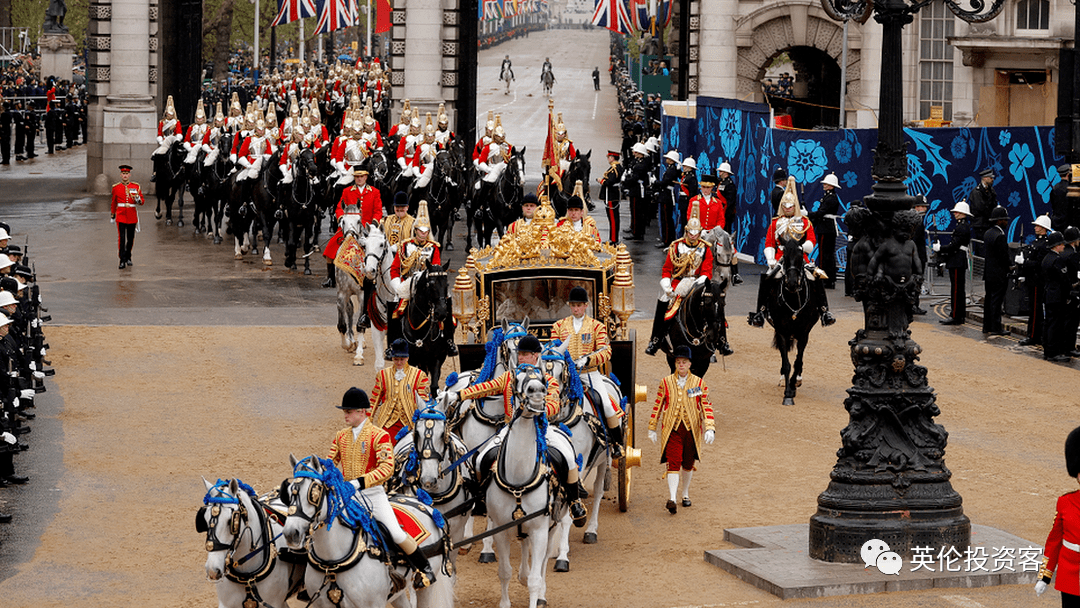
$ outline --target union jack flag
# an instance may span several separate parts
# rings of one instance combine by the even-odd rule
[[[317,16],[317,8],[315,5],[315,0],[279,0],[279,10],[277,16],[270,26],[276,26],[281,25],[304,18]]]
[[[356,4],[356,0],[320,0],[318,24],[314,33],[319,34],[329,33],[336,30],[355,25],[357,21],[358,10]]]
[[[646,31],[650,30],[651,22],[649,11],[649,0],[629,0],[628,5],[628,11],[632,19],[633,29],[641,31]]]
[[[629,34],[633,32],[634,27],[623,0],[597,0],[595,11],[592,20],[592,24],[623,34]]]

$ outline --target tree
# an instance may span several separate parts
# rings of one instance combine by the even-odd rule
[[[213,48],[213,81],[219,81],[227,77],[229,70],[229,60],[231,52],[231,41],[234,4],[234,0],[221,0],[212,19],[207,20],[205,16],[209,7],[204,8],[204,24],[203,28],[204,36],[211,32],[213,36],[212,46],[206,44],[203,48]]]

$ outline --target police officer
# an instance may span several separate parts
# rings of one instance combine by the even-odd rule
[[[1009,220],[1008,212],[1002,207],[998,206],[991,211],[990,221],[994,224],[984,232],[985,259],[984,272],[985,292],[983,325],[982,330],[984,334],[1001,336],[1009,334],[1003,329],[1001,318],[1008,281],[1008,276],[1011,263],[1008,244],[1004,229]]]
[[[674,217],[679,189],[679,183],[681,175],[681,165],[678,151],[670,150],[664,157],[663,161],[665,168],[660,181],[653,185],[652,191],[657,198],[659,213],[660,242],[656,247],[662,249],[668,247],[675,238]]]
[[[979,182],[973,190],[967,200],[973,217],[972,222],[972,233],[977,239],[981,239],[990,225],[990,213],[998,205],[997,196],[992,187],[995,177],[993,170],[988,168],[981,171]],[[973,253],[979,256],[983,255],[983,249],[981,244],[977,243]]]
[[[1020,276],[1026,290],[1031,310],[1029,318],[1027,337],[1018,343],[1023,346],[1043,345],[1045,294],[1041,264],[1049,249],[1046,238],[1053,227],[1049,216],[1041,215],[1033,222],[1035,237],[1034,241],[1022,248],[1015,260],[1020,267]]]
[[[824,193],[815,211],[808,213],[817,238],[818,249],[817,266],[828,276],[824,281],[824,287],[828,289],[834,289],[837,277],[837,266],[835,252],[837,234],[836,219],[840,211],[840,203],[836,190],[841,187],[835,174],[830,173],[821,181]]]
[[[732,169],[729,163],[721,162],[717,170],[717,192],[725,201],[724,229],[733,235],[736,231],[738,190],[737,186],[732,178]]]
[[[780,207],[780,203],[785,191],[788,179],[788,174],[784,168],[778,167],[774,172],[773,177],[774,187],[770,194],[772,204],[774,211],[774,216],[779,215]]]
[[[627,191],[630,204],[631,226],[628,232],[630,236],[629,240],[644,241],[644,233],[647,222],[648,208],[646,201],[646,189],[649,183],[650,166],[648,160],[648,151],[641,142],[634,144],[632,150],[633,160],[623,176],[624,187]]]
[[[1041,264],[1046,294],[1045,308],[1046,322],[1043,346],[1043,359],[1054,362],[1068,362],[1070,358],[1068,353],[1073,345],[1065,334],[1066,320],[1066,306],[1071,288],[1076,279],[1075,275],[1069,276],[1067,260],[1061,255],[1065,247],[1065,240],[1062,233],[1055,231],[1047,235],[1047,244],[1050,250],[1043,259]]]
[[[956,222],[951,239],[948,245],[942,246],[939,241],[934,243],[933,250],[945,259],[945,266],[949,273],[951,286],[950,290],[951,310],[950,316],[938,322],[944,325],[962,325],[966,317],[966,275],[968,264],[968,255],[971,239],[971,212],[967,203],[963,201],[956,203],[951,212]]]

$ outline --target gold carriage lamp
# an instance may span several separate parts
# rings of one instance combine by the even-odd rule
[[[611,308],[620,321],[618,330],[620,336],[624,339],[627,332],[627,325],[629,318],[635,310],[634,295],[634,286],[632,278],[626,266],[618,265],[610,290]]]
[[[476,315],[476,296],[473,281],[470,277],[466,268],[462,267],[457,275],[452,292],[452,313],[461,329],[467,334],[466,326]]]

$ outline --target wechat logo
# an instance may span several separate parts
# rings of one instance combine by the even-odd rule
[[[861,557],[864,563],[864,569],[874,566],[882,573],[888,575],[898,575],[902,568],[902,558],[895,552],[891,551],[889,547],[884,541],[877,539],[871,539],[863,544],[861,548]]]

